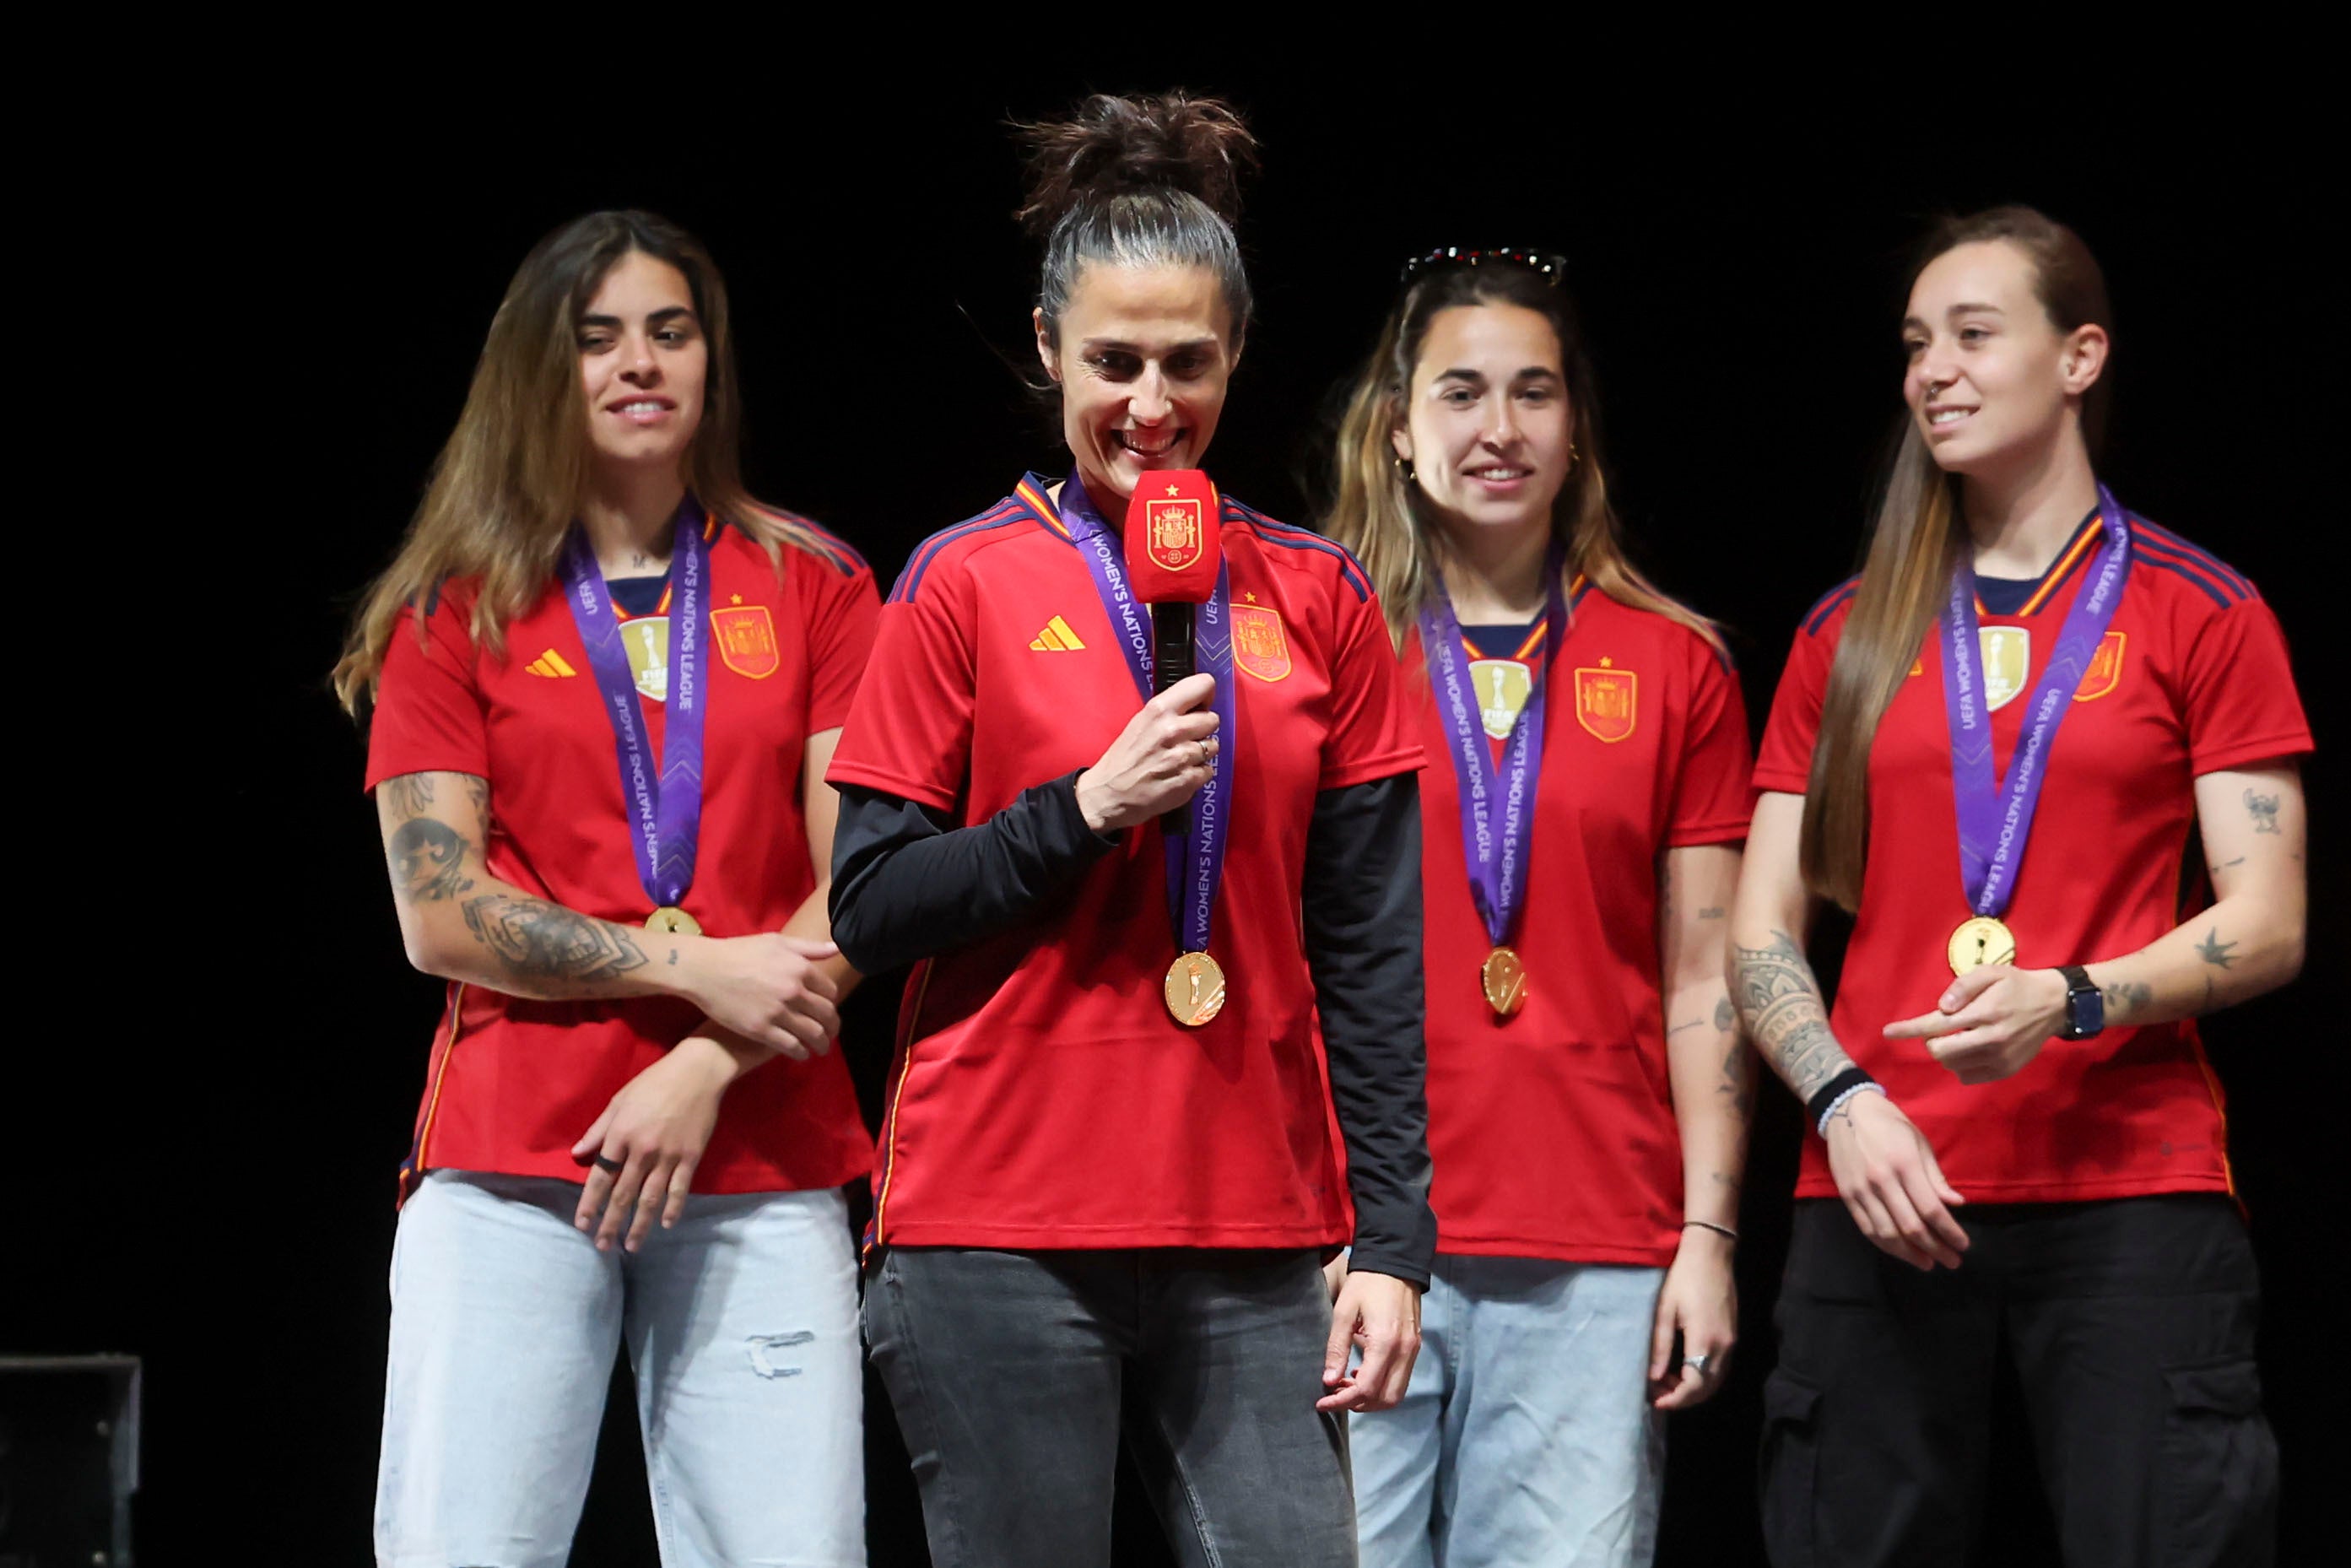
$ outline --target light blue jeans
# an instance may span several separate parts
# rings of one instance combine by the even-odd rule
[[[1646,1364],[1663,1269],[1441,1254],[1423,1304],[1423,1344],[1404,1400],[1392,1410],[1351,1417],[1350,1435],[1363,1568],[1645,1568],[1654,1560],[1664,1457],[1664,1422],[1647,1403]]]
[[[854,1268],[842,1195],[838,1190],[694,1197],[674,1230],[653,1229],[640,1254],[601,1253],[571,1223],[580,1186],[553,1179],[434,1171],[402,1209],[392,1266],[392,1319],[373,1539],[381,1568],[563,1568],[580,1514],[614,1357],[624,1339],[633,1369],[657,1535],[664,1568],[864,1564],[861,1363]]]

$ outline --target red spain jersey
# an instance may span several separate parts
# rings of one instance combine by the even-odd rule
[[[428,638],[420,647],[412,611],[402,614],[384,661],[372,722],[366,786],[410,772],[446,770],[485,777],[491,787],[486,865],[494,877],[579,913],[633,927],[652,910],[633,856],[612,732],[571,612],[559,583],[507,628],[505,658],[476,646],[468,632],[473,584],[449,583],[425,610]],[[713,937],[779,930],[815,887],[799,786],[807,737],[842,725],[872,640],[878,597],[869,569],[844,543],[818,532],[819,550],[783,548],[781,575],[762,548],[735,528],[711,527],[710,667],[697,874],[681,904]],[[519,999],[483,987],[453,984],[434,1045],[402,1191],[432,1167],[580,1179],[569,1150],[619,1090],[702,1020],[690,1001],[663,998],[572,1002]],[[835,1186],[870,1169],[871,1144],[838,1051],[802,1063],[776,1058],[732,1085],[694,1183],[698,1192],[754,1192]],[[668,627],[664,603],[622,625],[654,756],[664,745]]]
[[[1301,890],[1308,831],[1317,792],[1416,770],[1422,759],[1394,704],[1395,666],[1377,601],[1353,559],[1321,536],[1273,522],[1226,497],[1220,513],[1235,640],[1236,791],[1210,949],[1227,972],[1227,1005],[1205,1028],[1178,1026],[1163,1005],[1163,979],[1175,956],[1159,829],[1140,827],[1029,926],[948,950],[916,966],[906,989],[876,1183],[875,1237],[883,1243],[1019,1248],[1305,1247],[1345,1241],[1350,1215],[1301,934]],[[874,656],[829,774],[831,782],[882,790],[976,825],[1030,788],[1095,763],[1139,708],[1137,694],[1092,579],[1040,479],[1032,474],[998,507],[919,546],[883,607]]]
[[[2231,1188],[2220,1087],[2206,1060],[2194,1020],[2109,1029],[2087,1041],[2052,1039],[2019,1074],[1972,1087],[1933,1061],[1922,1041],[1885,1040],[1886,1023],[1930,1012],[1951,978],[1946,944],[1971,910],[1962,888],[1940,652],[1933,630],[1877,729],[1869,761],[1870,830],[1861,902],[1831,1019],[1837,1040],[1921,1128],[1951,1185],[1974,1202],[2047,1202]],[[2120,605],[2053,740],[2037,810],[2005,921],[2015,933],[2020,967],[2040,968],[2114,959],[2141,949],[2187,918],[2183,854],[2195,821],[2194,778],[2296,757],[2313,747],[2277,620],[2246,579],[2199,547],[2132,515],[2132,561]],[[2093,514],[2015,613],[1980,612],[1980,635],[1997,768],[2006,777],[2028,705],[2102,531]],[[1804,793],[1825,684],[1855,584],[1848,581],[1809,612],[1795,638],[1754,772],[1758,790]],[[1834,1196],[1823,1143],[1806,1137],[1798,1196]]]
[[[1537,790],[1526,900],[1510,943],[1527,967],[1527,1000],[1515,1017],[1499,1019],[1486,1001],[1479,973],[1491,945],[1471,895],[1455,770],[1433,764],[1421,775],[1429,1132],[1440,1251],[1653,1266],[1671,1262],[1679,1239],[1683,1198],[1679,1138],[1668,1089],[1658,937],[1658,854],[1668,848],[1740,842],[1748,831],[1750,745],[1743,701],[1734,674],[1704,639],[1669,618],[1586,591],[1576,582],[1567,631],[1545,674],[1543,765]],[[1470,671],[1489,735],[1508,736],[1526,701],[1544,631],[1538,622],[1516,659],[1495,659],[1472,648]],[[1417,628],[1405,641],[1400,695],[1413,730],[1432,759],[1450,756],[1444,712],[1426,674]]]

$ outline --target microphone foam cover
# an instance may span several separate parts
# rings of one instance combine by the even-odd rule
[[[1130,581],[1138,599],[1144,603],[1206,602],[1212,595],[1221,562],[1219,496],[1203,470],[1153,470],[1143,474],[1130,501],[1124,528],[1124,553]]]

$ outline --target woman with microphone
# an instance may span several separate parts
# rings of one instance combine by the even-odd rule
[[[1422,787],[1431,1131],[1439,1259],[1425,1304],[1423,1352],[1403,1403],[1351,1423],[1364,1563],[1375,1568],[1473,1563],[1645,1565],[1654,1557],[1667,1411],[1692,1406],[1719,1388],[1738,1325],[1731,1265],[1752,1081],[1724,987],[1724,931],[1747,819],[1748,736],[1740,688],[1713,625],[1656,590],[1629,562],[1602,473],[1594,379],[1557,256],[1445,249],[1413,262],[1339,431],[1330,532],[1366,563],[1402,654],[1405,709],[1433,765]]]
[[[883,609],[874,657],[829,776],[842,793],[832,915],[844,954],[863,971],[914,962],[889,1087],[868,1268],[867,1333],[913,1454],[935,1563],[1106,1565],[1117,1448],[1128,1441],[1182,1561],[1289,1567],[1354,1562],[1344,1413],[1393,1404],[1409,1378],[1432,1240],[1423,1106],[1416,740],[1396,720],[1385,627],[1369,582],[1345,550],[1217,494],[1200,474],[1247,334],[1251,297],[1229,220],[1253,140],[1225,105],[1175,95],[1089,99],[1070,121],[1029,128],[1033,179],[1023,215],[1046,240],[1035,337],[1070,450],[1065,475],[1028,475],[1004,500],[917,548]],[[1152,695],[1155,642],[1136,601],[1171,570],[1203,570],[1186,552],[1221,536],[1206,603],[1156,605],[1155,616],[1195,615],[1197,673]],[[1319,1263],[1351,1240],[1357,1266],[1333,1307]]]
[[[2301,966],[2304,934],[2304,810],[2296,758],[2312,747],[2278,622],[2247,580],[2206,550],[2123,507],[2094,467],[2107,388],[2112,321],[2099,267],[2078,235],[2036,212],[2010,206],[1943,225],[1913,273],[1904,322],[1906,423],[1861,574],[1820,601],[1796,633],[1755,770],[1759,798],[1733,917],[1735,998],[1758,1048],[1806,1105],[1809,1124],[1779,1321],[1782,1354],[1765,1390],[1764,1531],[1776,1563],[1956,1564],[1980,1528],[1995,1358],[2011,1355],[2068,1564],[2270,1562],[2277,1469],[2253,1355],[2259,1283],[2230,1168],[2222,1100],[2194,1020],[2287,982]],[[1808,917],[1823,898],[1855,915],[1833,1014],[1805,960]]]
[[[366,597],[335,679],[346,706],[371,711],[368,768],[408,956],[449,985],[402,1186],[374,1541],[381,1564],[562,1563],[580,1514],[615,1353],[624,1343],[634,1371],[662,1561],[667,1565],[864,1563],[861,1364],[843,1184],[869,1169],[871,1145],[832,1037],[838,998],[855,979],[827,938],[831,793],[821,779],[871,642],[877,599],[870,572],[841,540],[746,495],[737,462],[739,402],[724,283],[698,242],[648,213],[601,212],[565,224],[523,260],[492,323],[466,403],[399,555]]]

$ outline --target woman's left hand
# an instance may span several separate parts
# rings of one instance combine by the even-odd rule
[[[737,1072],[737,1060],[719,1040],[690,1035],[623,1086],[570,1152],[582,1165],[592,1162],[574,1219],[578,1229],[594,1228],[596,1249],[608,1251],[626,1225],[625,1249],[636,1252],[657,1216],[665,1228],[682,1218],[694,1170],[712,1134],[724,1092]]]
[[[1349,1271],[1338,1288],[1322,1381],[1331,1391],[1316,1402],[1317,1410],[1373,1412],[1395,1406],[1405,1396],[1420,1343],[1421,1291],[1405,1281],[1374,1271]],[[1352,1373],[1348,1369],[1351,1346],[1361,1348],[1363,1361]]]
[[[1667,1271],[1656,1303],[1648,1379],[1653,1406],[1659,1410],[1685,1410],[1706,1401],[1723,1385],[1739,1329],[1731,1239],[1704,1228],[1688,1227]],[[1680,1365],[1675,1365],[1673,1353],[1677,1333],[1683,1349]]]
[[[1965,1083],[1979,1084],[2008,1078],[2025,1067],[2064,1023],[2067,988],[2064,977],[2053,969],[2020,969],[2009,965],[1985,965],[1955,978],[1939,999],[1936,1012],[1886,1025],[1883,1032],[1887,1039],[1926,1039],[1930,1054]]]

